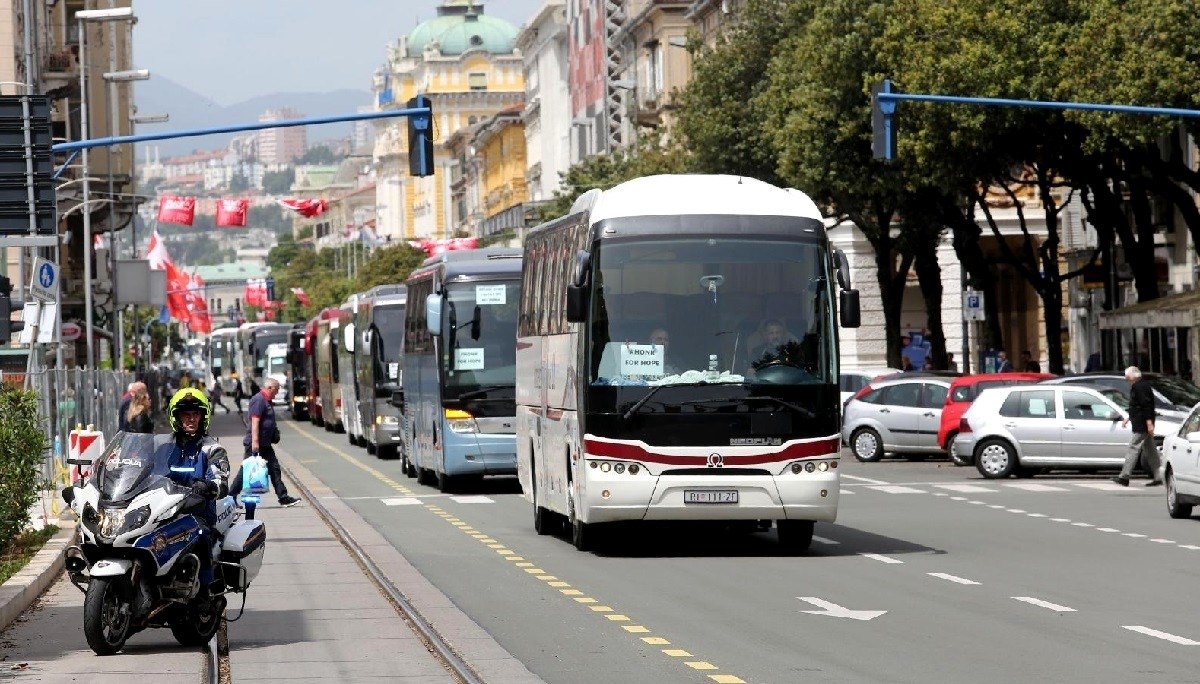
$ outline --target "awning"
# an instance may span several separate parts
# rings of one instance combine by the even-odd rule
[[[1178,327],[1192,328],[1200,324],[1200,290],[1192,290],[1169,295],[1145,302],[1141,302],[1115,310],[1100,313],[1100,328],[1104,330],[1119,329],[1171,328]]]

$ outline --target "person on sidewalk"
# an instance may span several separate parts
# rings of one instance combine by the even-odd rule
[[[262,390],[251,398],[247,410],[249,421],[243,443],[245,450],[244,457],[260,456],[267,462],[268,472],[280,506],[288,507],[298,503],[299,499],[289,496],[282,478],[281,469],[273,445],[279,441],[279,431],[276,423],[273,400],[279,389],[279,384],[277,380],[269,378],[263,383]],[[240,466],[230,488],[230,494],[236,498],[241,493],[243,481],[242,470]],[[247,520],[253,519],[255,507],[252,503],[245,506]]]
[[[210,398],[214,405],[223,408],[227,416],[231,412],[230,408],[223,403],[222,399],[224,392],[221,380],[218,378],[214,378],[211,387]]]
[[[167,411],[169,426],[175,438],[175,445],[168,462],[168,477],[179,484],[188,487],[205,500],[203,510],[198,513],[212,535],[216,522],[215,500],[226,495],[229,465],[227,452],[217,439],[207,434],[211,423],[211,406],[204,394],[194,387],[177,390],[170,400]],[[211,556],[200,553],[200,585],[207,589],[213,580]]]
[[[154,423],[151,414],[151,403],[148,391],[140,387],[134,393],[130,399],[128,407],[123,415],[126,425],[124,429],[126,432],[150,434],[154,434]]]
[[[1151,479],[1145,486],[1156,486],[1164,484],[1160,477],[1160,458],[1155,445],[1154,432],[1156,415],[1154,394],[1150,381],[1144,378],[1138,366],[1130,366],[1125,371],[1125,379],[1131,384],[1130,401],[1127,418],[1122,422],[1122,427],[1132,422],[1132,436],[1121,473],[1112,480],[1122,486],[1128,486],[1131,474],[1141,457]]]

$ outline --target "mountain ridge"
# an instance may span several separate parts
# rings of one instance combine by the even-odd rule
[[[153,133],[251,123],[269,109],[292,108],[305,117],[327,116],[354,113],[358,107],[371,104],[371,93],[365,90],[344,89],[325,92],[282,92],[266,94],[228,105],[220,105],[212,99],[168,78],[157,76],[136,85],[135,100],[139,115],[170,113],[170,122],[137,125],[136,133]],[[158,147],[160,159],[225,147],[237,133],[223,133],[203,136],[145,142],[139,146]],[[349,137],[353,123],[344,122],[308,127],[308,142]]]

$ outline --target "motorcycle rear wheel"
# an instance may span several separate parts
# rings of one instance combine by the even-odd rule
[[[224,597],[219,596],[208,601],[196,598],[183,609],[177,611],[169,621],[171,633],[182,646],[196,647],[206,645],[217,632],[223,617],[226,602]]]
[[[88,645],[98,655],[104,656],[119,653],[131,633],[132,612],[131,599],[132,593],[124,577],[91,579],[86,594],[84,608],[84,631]]]

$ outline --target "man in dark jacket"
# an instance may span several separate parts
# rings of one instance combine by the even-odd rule
[[[1160,458],[1155,445],[1154,432],[1156,415],[1154,393],[1150,381],[1144,377],[1137,366],[1129,366],[1125,372],[1125,379],[1131,384],[1129,414],[1122,426],[1132,422],[1132,438],[1127,451],[1124,465],[1119,475],[1112,480],[1123,486],[1128,486],[1130,477],[1140,458],[1144,459],[1144,464],[1148,471],[1151,479],[1145,486],[1157,486],[1163,484],[1160,475]]]

